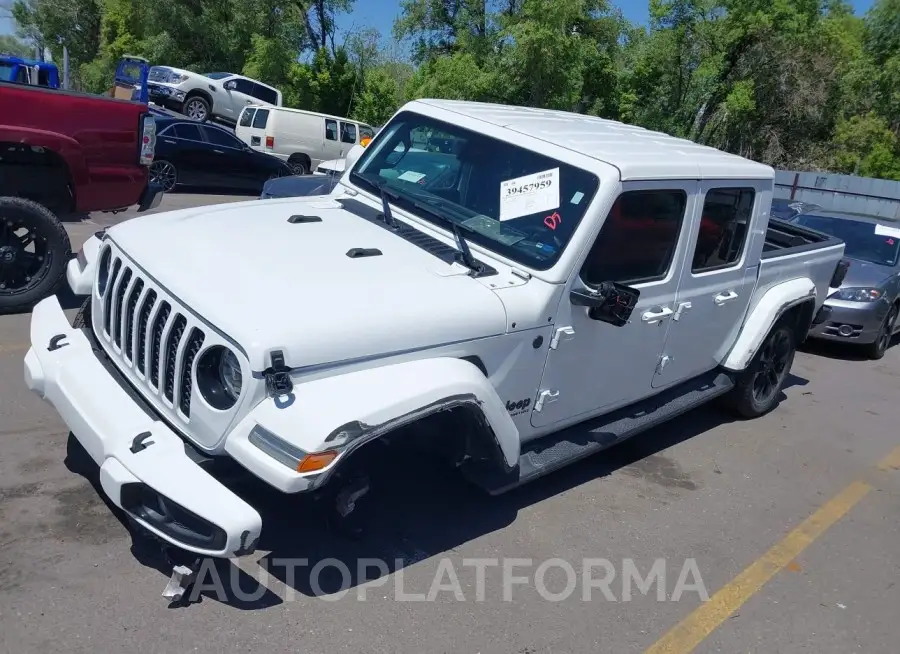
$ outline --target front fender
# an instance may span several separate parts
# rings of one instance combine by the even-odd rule
[[[470,362],[455,358],[439,357],[389,365],[294,384],[291,395],[279,398],[268,397],[258,405],[239,423],[226,440],[225,451],[253,473],[285,492],[303,491],[318,485],[349,452],[362,444],[432,413],[467,405],[476,410],[490,429],[508,466],[514,466],[518,460],[520,444],[518,431],[505,406],[484,374]],[[330,450],[340,450],[339,457],[323,470],[304,475],[275,460],[250,442],[250,434],[257,426],[303,452],[312,453]]]
[[[745,321],[738,338],[722,365],[728,370],[740,371],[745,369],[778,319],[789,309],[801,303],[816,299],[816,285],[811,279],[803,277],[780,283],[768,289],[753,308]]]

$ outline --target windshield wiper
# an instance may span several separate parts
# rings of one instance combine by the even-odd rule
[[[391,197],[396,200],[397,196],[389,193],[385,186],[385,182],[377,185],[379,189],[382,202],[383,216],[385,224],[392,228],[397,229],[399,226],[393,217],[388,198]]]
[[[441,222],[450,224],[460,256],[459,261],[474,273],[479,274],[484,271],[484,266],[478,262],[472,254],[462,231],[474,231],[442,215],[423,202],[410,200],[413,207],[428,214]],[[389,198],[395,201],[401,198],[401,193],[390,191],[386,188],[386,183],[375,184],[379,190],[382,202],[384,221],[387,225],[395,229],[399,227],[392,214],[389,202]],[[408,194],[412,197],[421,197],[426,201],[430,200],[416,194]]]

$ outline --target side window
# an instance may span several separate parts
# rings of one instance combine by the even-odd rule
[[[356,125],[349,123],[341,123],[341,140],[343,143],[354,144],[356,143],[356,138],[357,132]]]
[[[740,260],[747,237],[755,198],[755,191],[750,188],[718,188],[708,191],[705,200],[692,265],[692,272],[696,273],[733,265]]]
[[[263,129],[266,127],[269,114],[269,110],[265,109],[258,109],[252,123],[253,128]]]
[[[329,119],[326,119],[325,124],[325,135],[327,140],[334,141],[338,141],[337,134],[337,121]]]
[[[214,145],[232,148],[241,148],[243,144],[240,140],[233,136],[218,128],[202,127],[203,130],[209,142]]]
[[[277,94],[274,89],[258,84],[254,84],[252,95],[264,102],[273,105],[277,105]]]
[[[202,142],[204,141],[200,131],[199,126],[186,123],[180,123],[172,127],[173,134],[176,138]]]
[[[252,95],[254,88],[254,84],[248,80],[240,78],[234,79],[235,85],[235,91],[241,93],[248,95]]]
[[[619,196],[606,219],[581,271],[581,277],[586,284],[595,286],[605,281],[633,284],[657,280],[665,277],[671,264],[682,227],[688,195],[682,190],[642,190],[626,192]]]
[[[250,126],[255,113],[257,109],[251,108],[245,108],[242,113],[240,117],[239,125],[243,127],[248,127]]]

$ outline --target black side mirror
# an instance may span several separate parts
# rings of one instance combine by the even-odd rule
[[[608,323],[618,327],[627,324],[640,296],[639,290],[614,282],[603,282],[595,289],[575,289],[570,294],[570,299],[573,305],[589,307],[588,316],[592,319]]]

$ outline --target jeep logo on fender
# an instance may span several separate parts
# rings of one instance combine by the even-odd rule
[[[509,401],[506,403],[506,407],[509,413],[513,415],[517,415],[523,412],[529,408],[531,403],[531,399],[523,399],[518,401]]]

